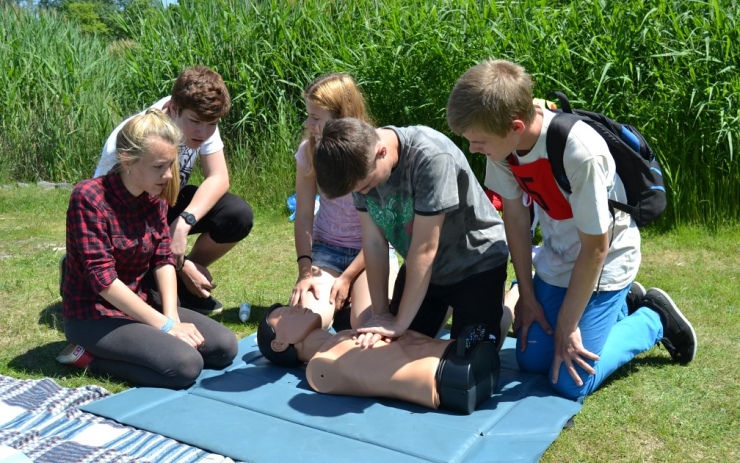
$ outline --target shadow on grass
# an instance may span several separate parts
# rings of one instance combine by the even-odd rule
[[[609,386],[615,381],[619,381],[629,377],[630,376],[639,373],[642,368],[646,367],[650,370],[658,370],[670,366],[677,365],[668,357],[661,356],[654,354],[636,358],[619,368],[602,383],[599,387],[600,389]]]
[[[97,380],[110,381],[108,376],[96,376],[86,370],[61,365],[55,359],[68,343],[65,339],[34,347],[22,354],[17,356],[8,362],[8,367],[14,370],[21,371],[33,375],[38,375],[59,380],[63,380],[78,377],[82,378],[93,377]],[[62,316],[63,306],[60,300],[43,308],[39,313],[38,324],[57,331],[64,337],[64,320]],[[126,383],[121,382],[124,386]]]
[[[56,361],[56,357],[62,350],[67,345],[67,341],[58,341],[35,347],[9,361],[8,366],[14,370],[23,371],[30,374],[40,375],[53,378],[62,378],[82,374],[84,370],[74,370],[68,367],[63,366]]]
[[[39,314],[38,324],[46,326],[51,329],[55,329],[58,333],[64,334],[64,321],[62,314],[63,306],[60,298],[59,301],[49,305],[43,309]]]

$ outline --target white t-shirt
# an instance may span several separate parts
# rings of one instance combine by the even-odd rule
[[[612,229],[612,217],[608,204],[609,198],[626,202],[626,195],[623,184],[616,174],[616,167],[604,139],[585,123],[579,121],[573,127],[566,143],[563,158],[564,168],[573,193],[568,194],[561,190],[573,211],[573,218],[564,220],[554,220],[535,203],[543,238],[543,246],[533,261],[536,272],[546,283],[560,287],[568,287],[572,271],[580,250],[579,230],[586,234],[597,235],[607,232],[614,235],[605,263],[599,285],[600,289],[609,291],[622,289],[633,281],[639,269],[641,259],[639,230],[629,214],[615,209],[615,221]],[[493,162],[489,158],[486,171],[485,185],[507,199],[517,199],[524,193],[512,174],[507,161]],[[523,156],[516,156],[521,166],[546,157],[546,134],[554,113],[544,109],[543,125],[539,138],[530,152]]]
[[[179,162],[181,187],[187,184],[189,178],[198,155],[205,156],[222,150],[224,146],[217,126],[213,135],[206,140],[199,148],[195,149],[190,148],[184,144],[179,146]],[[94,174],[95,178],[105,175],[116,165],[118,161],[116,157],[116,139],[119,132],[122,128],[133,116],[131,116],[118,125],[110,135],[107,140],[103,148],[101,157]],[[171,96],[166,96],[150,107],[162,110],[165,104],[170,101]]]

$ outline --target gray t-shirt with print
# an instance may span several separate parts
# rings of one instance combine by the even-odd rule
[[[359,193],[353,193],[355,205],[359,211],[367,212],[399,254],[406,259],[412,238],[414,216],[445,214],[438,251],[433,264],[431,283],[442,285],[454,284],[478,273],[506,264],[508,253],[502,219],[489,201],[460,149],[448,138],[436,130],[422,126],[401,128],[389,126],[383,128],[393,130],[399,141],[399,159],[388,180],[369,191],[366,195]]]

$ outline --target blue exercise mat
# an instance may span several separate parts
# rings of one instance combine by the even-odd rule
[[[253,335],[239,341],[240,351],[234,364],[223,371],[206,370],[190,389],[178,391],[154,388],[134,388],[86,405],[82,409],[138,428],[154,432],[240,461],[261,462],[438,462],[536,462],[583,405],[554,395],[546,377],[519,372],[516,365],[513,339],[507,338],[501,353],[502,366],[498,392],[471,415],[466,416],[430,409],[396,400],[324,395],[311,390],[301,369],[288,369],[271,364],[259,353]]]

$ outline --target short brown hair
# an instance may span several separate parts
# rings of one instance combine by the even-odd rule
[[[314,165],[318,186],[325,195],[330,198],[340,197],[352,192],[359,182],[365,179],[375,168],[375,161],[374,150],[379,138],[374,128],[367,123],[355,118],[341,118],[327,121],[324,127],[321,139],[317,141],[314,157]]]
[[[499,136],[505,136],[511,128],[511,122],[515,119],[520,119],[528,124],[534,120],[535,113],[532,101],[532,79],[523,67],[510,61],[489,59],[467,70],[457,81],[449,97],[447,108],[447,121],[450,128],[455,134],[462,134],[469,130],[479,130]]]
[[[220,74],[205,66],[194,66],[181,72],[174,84],[171,93],[171,101],[179,111],[188,109],[193,111],[201,118],[207,121],[217,120],[228,114],[231,106],[231,100],[229,92]]]

